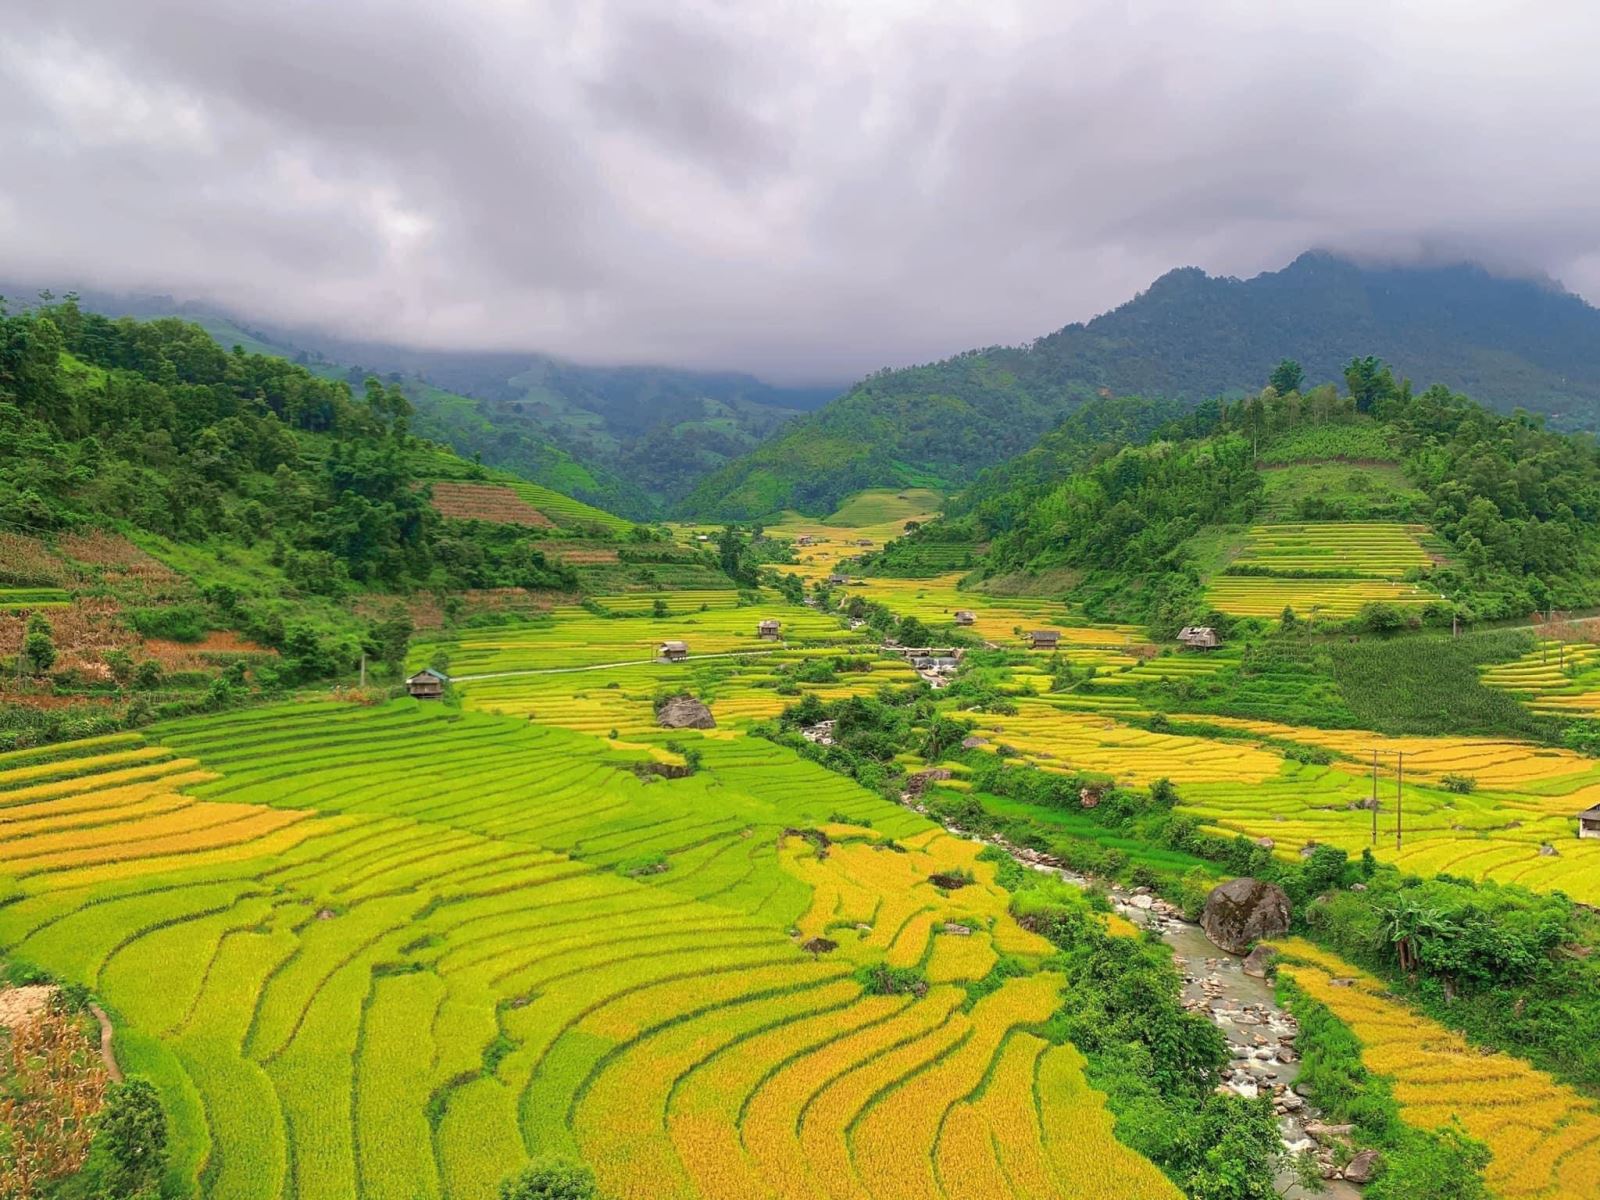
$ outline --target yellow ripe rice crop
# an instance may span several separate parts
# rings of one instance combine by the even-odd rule
[[[1310,996],[1330,1009],[1362,1041],[1362,1060],[1371,1072],[1389,1078],[1404,1119],[1425,1128],[1436,1128],[1457,1117],[1468,1134],[1485,1142],[1493,1157],[1484,1177],[1495,1195],[1512,1200],[1588,1200],[1600,1175],[1600,1111],[1593,1102],[1513,1056],[1486,1052],[1387,995],[1379,980],[1297,939],[1281,944],[1286,958],[1279,969]],[[1344,986],[1332,986],[1335,978],[1350,981]]]

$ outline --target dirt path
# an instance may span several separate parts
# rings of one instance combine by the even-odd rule
[[[97,1003],[91,1003],[89,1007],[92,1014],[98,1022],[100,1030],[100,1055],[111,1080],[120,1084],[123,1080],[123,1074],[116,1060],[113,1047],[114,1029],[109,1017]]]

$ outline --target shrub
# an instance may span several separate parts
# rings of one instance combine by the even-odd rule
[[[118,1199],[151,1195],[166,1169],[168,1156],[166,1119],[156,1089],[147,1080],[135,1078],[109,1088],[91,1153],[93,1162],[97,1164],[104,1195]]]
[[[502,1180],[499,1190],[500,1200],[594,1200],[597,1194],[593,1172],[585,1165],[559,1159],[541,1159]]]
[[[1442,777],[1441,783],[1446,790],[1458,794],[1469,794],[1476,790],[1477,782],[1474,777],[1457,774],[1447,774]]]

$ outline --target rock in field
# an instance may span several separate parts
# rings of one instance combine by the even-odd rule
[[[1374,1178],[1381,1163],[1380,1152],[1374,1149],[1366,1149],[1355,1154],[1345,1166],[1343,1170],[1343,1178],[1351,1183],[1366,1184]]]
[[[1291,907],[1287,896],[1280,886],[1244,875],[1214,888],[1208,897],[1201,918],[1201,925],[1209,940],[1219,948],[1235,955],[1245,955],[1256,941],[1285,933],[1289,930]]]
[[[698,699],[686,694],[679,694],[662,701],[656,711],[657,723],[660,727],[678,729],[684,728],[707,729],[716,728],[716,723],[710,709]]]

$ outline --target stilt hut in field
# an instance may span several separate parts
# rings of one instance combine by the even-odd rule
[[[1181,629],[1178,636],[1178,641],[1187,648],[1208,650],[1218,648],[1220,644],[1220,639],[1213,627],[1205,626],[1192,626]]]
[[[778,640],[780,635],[780,622],[775,619],[765,619],[758,622],[757,631],[758,638],[764,640]]]
[[[957,610],[954,616],[955,624],[959,626],[972,626],[975,622],[975,613],[970,610]]]
[[[1030,631],[1023,635],[1028,644],[1030,649],[1055,649],[1059,646],[1060,634],[1058,630],[1047,629]]]
[[[1578,814],[1578,837],[1600,839],[1600,803]]]
[[[668,661],[682,661],[688,657],[688,647],[686,642],[679,640],[669,640],[661,643],[658,648],[658,656],[662,659]]]
[[[415,699],[442,699],[448,676],[430,667],[422,670],[406,679],[405,683],[409,694]]]

